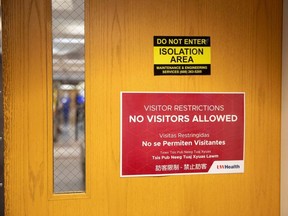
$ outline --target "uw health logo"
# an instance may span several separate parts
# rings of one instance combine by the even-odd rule
[[[244,160],[223,161],[225,160],[221,161],[214,161],[210,168],[208,172],[211,173],[219,173],[217,174],[224,173],[244,173]]]
[[[240,169],[241,168],[240,165],[234,164],[236,165],[220,165],[222,164],[216,166],[218,170],[219,169]]]

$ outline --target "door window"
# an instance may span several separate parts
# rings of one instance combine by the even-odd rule
[[[85,82],[84,49],[85,45],[84,36],[84,0],[52,0],[52,22],[53,56],[53,150],[53,174],[54,184],[53,189],[54,193],[85,192],[85,100]]]

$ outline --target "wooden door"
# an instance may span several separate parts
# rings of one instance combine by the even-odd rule
[[[2,0],[3,12],[3,36],[5,135],[5,170],[6,216],[62,216],[106,215],[113,216],[135,215],[180,216],[210,215],[219,216],[243,215],[250,216],[279,215],[280,143],[280,98],[281,76],[281,35],[282,1],[278,0],[261,1],[257,0],[230,1],[218,0],[138,0],[86,0],[86,123],[87,152],[86,161],[87,166],[86,181],[87,187],[85,193],[56,195],[52,192],[52,136],[51,37],[51,4],[49,0]],[[245,156],[245,173],[239,174],[173,176],[168,177],[120,178],[120,91],[220,92],[246,92]],[[153,36],[211,36],[211,76],[153,76]]]

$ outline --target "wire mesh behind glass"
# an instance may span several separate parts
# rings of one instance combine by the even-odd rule
[[[52,28],[53,50],[53,143],[54,153],[53,157],[54,193],[62,193],[85,192],[85,77],[85,68],[84,63],[85,59],[84,52],[84,0],[52,0]]]

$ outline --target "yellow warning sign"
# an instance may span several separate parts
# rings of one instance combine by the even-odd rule
[[[211,61],[211,56],[210,37],[188,37],[180,36],[176,37],[172,36],[154,36],[154,75],[210,75]],[[168,68],[173,68],[173,71],[169,72]]]

